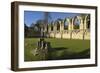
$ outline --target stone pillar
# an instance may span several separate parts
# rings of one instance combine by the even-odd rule
[[[78,16],[76,17],[79,19],[80,23],[79,28],[80,30],[84,28],[83,20],[82,17]]]
[[[56,37],[57,27],[57,25],[55,21],[53,26],[54,28],[53,32],[54,30],[54,39]]]
[[[71,30],[74,30],[74,18],[72,18],[71,21]]]
[[[63,38],[63,34],[64,28],[64,21],[58,21],[60,25],[60,30],[61,38]]]
[[[61,25],[62,31],[64,31],[64,21],[63,19]]]
[[[63,31],[64,29],[64,21],[59,21],[60,27],[60,31]]]
[[[63,22],[59,21],[58,22],[60,26],[60,31],[62,31],[62,23]]]
[[[54,23],[53,28],[54,28],[54,32],[58,31],[57,30],[57,24]]]
[[[86,23],[86,19],[84,17],[78,16],[78,18],[80,22],[80,28],[82,36],[83,41],[85,37],[85,35]]]
[[[62,30],[61,23],[61,21],[58,21],[60,26],[60,32]]]
[[[87,19],[88,15],[85,16],[84,25],[84,29],[87,29]]]
[[[72,18],[68,18],[67,20],[68,24],[68,29],[70,33],[70,39],[72,39],[72,31],[74,27],[73,28],[74,18],[70,19]]]
[[[66,29],[65,28],[66,28],[68,24],[66,24],[67,22],[67,18],[65,18],[64,21],[65,21],[64,24],[66,26],[64,26],[64,30],[68,30]]]
[[[69,18],[67,18],[68,26],[68,30],[72,30],[71,21],[71,19]]]
[[[48,31],[47,30],[47,25],[44,25],[44,32]]]
[[[48,32],[51,32],[51,25],[49,23],[48,28]]]

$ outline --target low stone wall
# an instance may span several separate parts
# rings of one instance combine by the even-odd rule
[[[79,30],[75,30],[69,31],[70,30],[65,30],[61,32],[59,31],[55,31],[57,32],[52,31],[48,33],[49,37],[54,38],[58,38],[71,39],[85,39],[89,40],[90,38],[90,31],[88,29],[84,30],[81,30],[77,29]]]

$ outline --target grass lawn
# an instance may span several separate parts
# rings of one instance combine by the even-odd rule
[[[52,49],[49,49],[47,57],[45,60],[54,60],[69,59],[78,59],[89,58],[90,56],[90,40],[75,40],[71,39],[73,40],[65,39],[60,39],[50,38],[46,38],[44,39],[48,42],[50,42],[50,48]],[[37,61],[42,60],[42,55],[39,55],[35,56],[32,54],[32,50],[33,50],[37,47],[37,43],[39,40],[39,38],[25,38],[24,48],[25,46],[24,55],[24,60],[27,61]]]

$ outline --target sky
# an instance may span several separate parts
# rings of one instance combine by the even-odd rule
[[[38,20],[44,19],[44,12],[38,11],[24,11],[24,23],[28,26],[30,26],[33,22],[35,24],[37,21]],[[54,21],[58,19],[58,18],[63,19],[67,18],[68,17],[73,17],[81,14],[77,13],[69,13],[65,12],[67,13],[57,12],[49,12],[50,19],[48,20],[53,21]]]

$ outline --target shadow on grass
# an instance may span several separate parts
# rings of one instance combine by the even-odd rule
[[[87,49],[83,51],[78,53],[68,52],[70,53],[66,52],[63,52],[62,56],[61,54],[62,59],[66,59],[64,58],[69,59],[78,59],[89,58],[90,56],[90,51],[91,50]]]
[[[57,60],[70,59],[83,59],[90,58],[90,49],[89,48],[81,52],[77,53],[68,51],[68,48],[60,47],[58,48],[52,48],[48,50],[48,58],[46,59],[51,60]]]

